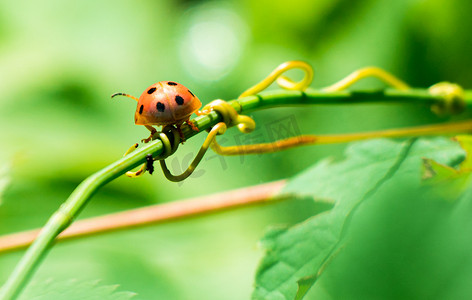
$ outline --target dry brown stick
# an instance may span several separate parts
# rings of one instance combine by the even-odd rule
[[[286,184],[285,180],[272,182],[263,184],[210,195],[187,199],[163,204],[159,204],[140,208],[82,220],[76,222],[58,236],[57,240],[65,240],[107,232],[142,226],[162,222],[175,220],[225,210],[232,209],[244,206],[264,203],[283,198],[271,198]],[[40,229],[35,229],[27,231],[5,235],[0,237],[0,253],[21,249],[25,248],[30,245],[39,233]]]

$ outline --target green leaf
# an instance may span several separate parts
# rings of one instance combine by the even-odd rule
[[[471,157],[472,151],[472,136],[468,135],[460,135],[462,136],[457,136],[456,139],[464,150],[466,151],[467,155],[463,161],[461,162],[460,167],[461,170],[464,171],[468,170],[469,172],[472,168],[472,155]]]
[[[385,185],[358,210],[350,225],[346,247],[337,254],[307,295],[306,299],[326,299],[322,294],[327,294],[333,299],[471,299],[472,291],[469,283],[472,279],[472,262],[471,257],[472,243],[469,237],[472,231],[472,224],[469,219],[472,212],[470,185],[458,201],[451,201],[446,195],[433,193],[430,186],[416,186],[409,184],[406,178],[395,178]]]
[[[441,194],[445,197],[451,200],[457,199],[464,191],[468,186],[470,176],[472,169],[472,161],[471,157],[472,149],[472,138],[469,136],[458,136],[456,139],[467,154],[464,160],[459,165],[457,169],[440,163],[428,158],[423,158],[423,175],[424,183],[430,186],[432,191],[436,194]]]
[[[267,252],[260,265],[256,275],[256,287],[253,295],[253,299],[301,299],[309,288],[343,249],[350,225],[358,210],[367,201],[374,197],[383,186],[388,186],[399,179],[419,188],[422,186],[421,173],[423,169],[422,158],[429,157],[441,163],[448,164],[460,161],[464,157],[464,153],[457,143],[443,138],[411,140],[403,142],[395,142],[388,140],[375,140],[354,144],[346,150],[346,160],[339,162],[322,161],[307,171],[290,181],[283,193],[310,195],[314,198],[332,198],[335,202],[334,208],[329,211],[311,218],[290,228],[269,233],[263,240]],[[302,280],[309,277],[313,280]]]
[[[299,300],[303,299],[303,298],[317,279],[317,276],[311,276],[300,279],[298,282],[298,289],[297,294],[295,300]]]
[[[37,281],[32,283],[19,298],[21,300],[48,300],[52,299],[57,300],[80,300],[84,299],[95,300],[127,300],[133,298],[136,294],[132,292],[124,291],[117,291],[119,285],[103,285],[98,281],[81,281],[73,279],[64,281],[65,280],[58,280],[47,279],[49,280]]]

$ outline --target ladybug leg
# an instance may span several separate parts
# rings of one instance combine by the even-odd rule
[[[149,125],[144,125],[151,133],[149,137],[145,139],[140,140],[145,143],[147,143],[152,140],[153,137],[156,132],[157,134],[157,130],[153,127]]]
[[[128,149],[124,154],[123,156],[125,156],[132,152],[138,147],[138,143],[136,143]]]
[[[143,164],[139,170],[135,172],[130,171],[126,172],[126,176],[130,177],[131,178],[135,178],[141,176],[146,172],[147,168],[147,164]]]
[[[126,176],[133,178],[138,177],[144,174],[147,169],[148,171],[149,163],[148,161],[147,163],[142,166],[139,170],[135,172],[131,172],[131,171],[126,172]],[[138,143],[136,143],[127,150],[123,156],[125,156],[134,151],[138,147]],[[153,169],[151,165],[152,170],[153,172]],[[151,170],[150,173],[152,173]]]
[[[200,131],[198,127],[195,124],[195,123],[189,120],[186,120],[185,123],[189,125],[192,129],[194,131],[198,132]]]
[[[154,170],[153,162],[154,164],[154,159],[151,154],[148,154],[146,157],[146,168],[149,173],[149,174],[153,175],[152,174]]]
[[[178,124],[176,124],[176,127],[178,131],[181,141],[182,145],[186,140],[185,137],[181,129],[181,127],[182,123]]]

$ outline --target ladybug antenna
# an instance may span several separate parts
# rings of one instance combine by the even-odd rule
[[[124,93],[115,93],[111,95],[111,99],[112,98],[116,96],[125,96],[135,100],[138,101],[138,98],[135,97],[131,95]]]

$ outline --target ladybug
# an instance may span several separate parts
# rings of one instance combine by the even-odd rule
[[[133,99],[137,101],[137,108],[135,113],[134,120],[136,125],[144,125],[147,129],[151,131],[151,136],[143,141],[148,142],[157,131],[152,125],[162,126],[171,125],[176,125],[183,141],[184,139],[180,126],[185,122],[195,131],[199,131],[195,124],[189,121],[190,117],[193,113],[197,113],[202,104],[200,100],[188,89],[184,86],[178,83],[171,81],[161,81],[149,86],[142,94],[139,98],[123,93],[115,93],[110,97],[121,96],[125,96]]]

